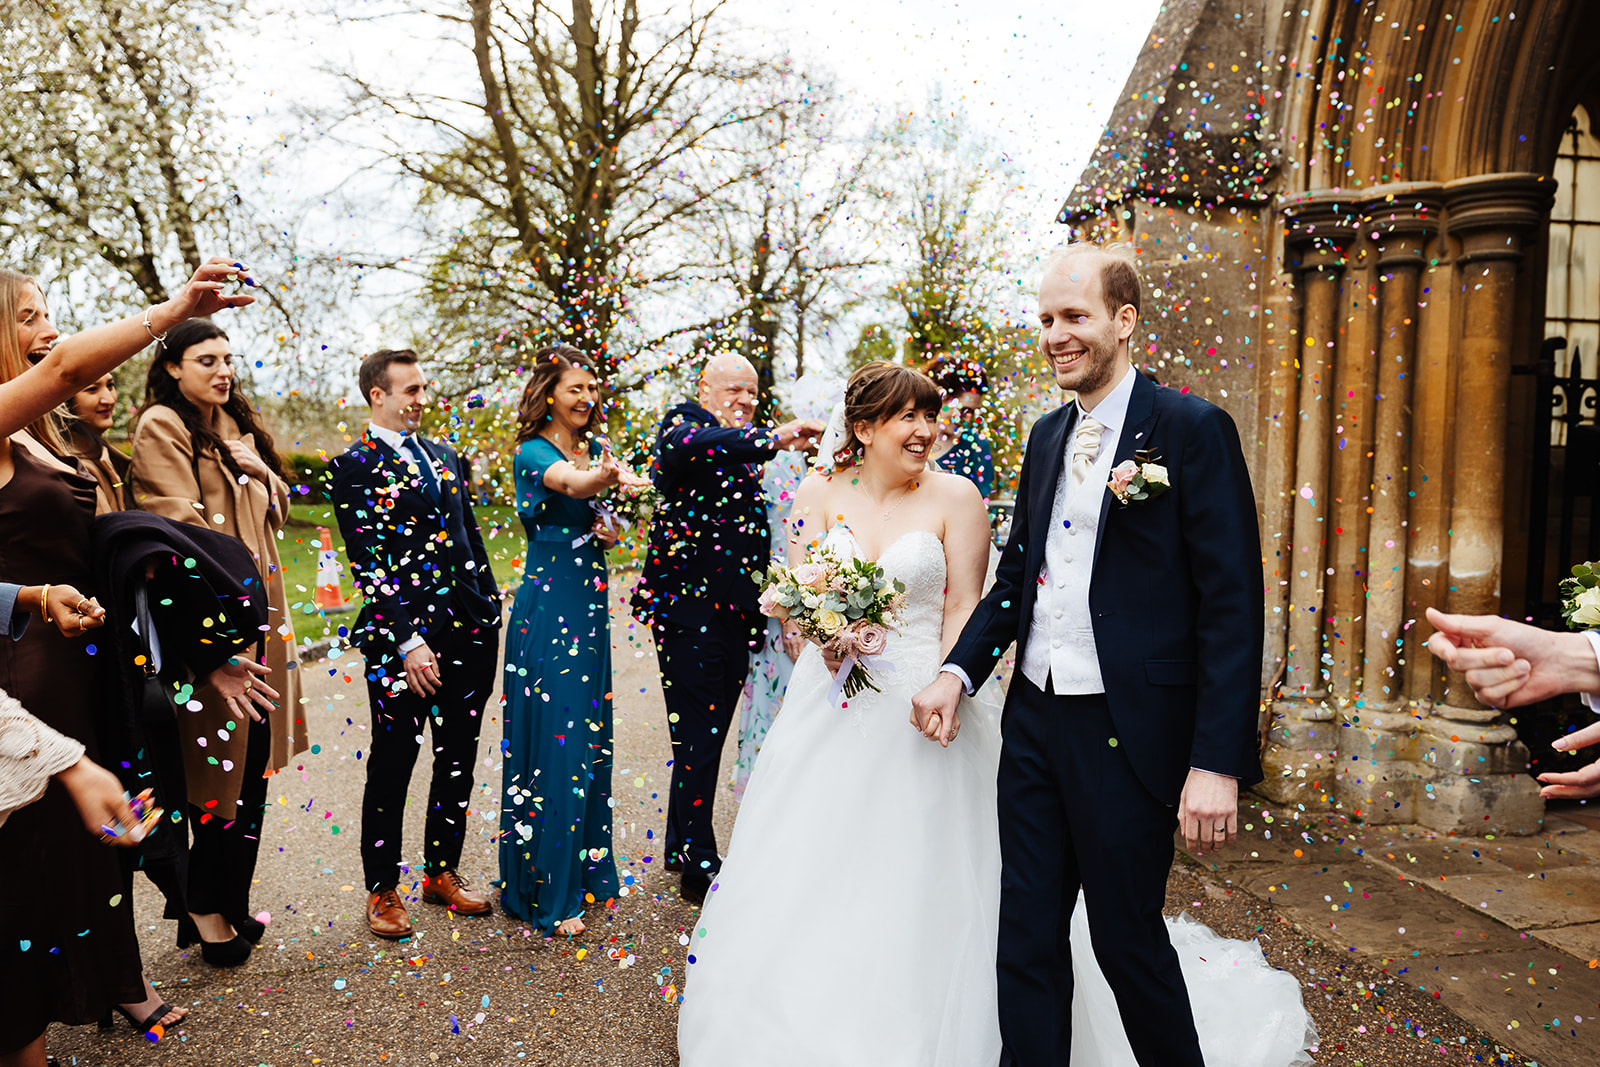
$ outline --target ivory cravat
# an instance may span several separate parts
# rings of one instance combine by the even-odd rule
[[[1074,437],[1070,458],[1070,468],[1073,490],[1080,489],[1089,476],[1099,451],[1102,432],[1105,426],[1088,414],[1083,414],[1080,418]]]

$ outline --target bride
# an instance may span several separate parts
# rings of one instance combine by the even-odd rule
[[[925,468],[937,432],[941,397],[931,380],[906,367],[876,361],[853,374],[824,446],[824,471],[806,478],[792,503],[789,560],[796,564],[817,541],[873,561],[905,585],[905,605],[870,689],[836,706],[830,700],[833,665],[813,646],[802,655],[747,787],[726,859],[688,947],[689,971],[678,1031],[683,1067],[752,1064],[987,1067],[1000,1061],[995,972],[1000,873],[995,784],[1000,745],[1000,704],[994,684],[961,705],[959,744],[931,745],[907,722],[911,696],[933,679],[981,594],[990,550],[987,512],[973,484],[965,478]],[[1255,944],[1220,939],[1192,920],[1170,921],[1208,1061],[1246,1067],[1279,1067],[1311,1061],[1301,1051],[1315,1042],[1293,978],[1269,969]],[[1111,992],[1094,966],[1081,900],[1073,922],[1075,977],[1072,1061],[1078,1067],[1133,1067]]]

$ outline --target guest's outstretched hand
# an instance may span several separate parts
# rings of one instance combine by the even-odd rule
[[[249,286],[257,285],[248,267],[239,262],[223,257],[212,257],[198,269],[188,282],[166,303],[166,308],[178,322],[195,317],[208,317],[224,309],[241,307],[254,303],[255,297],[244,294],[228,294],[224,291],[229,284],[236,282]]]
[[[86,757],[82,757],[74,764],[55,776],[70,795],[87,830],[109,843],[129,846],[137,844],[145,838],[145,831],[132,810],[121,783],[115,775]],[[106,828],[116,829],[116,834],[106,834]]]
[[[1600,666],[1589,640],[1581,634],[1550,631],[1495,616],[1448,615],[1428,607],[1427,619],[1437,630],[1429,639],[1427,648],[1449,668],[1462,673],[1478,701],[1496,708],[1511,708],[1538,702],[1566,692],[1589,692],[1600,690]]]
[[[1540,795],[1545,799],[1580,799],[1600,796],[1600,759],[1575,772],[1546,772],[1538,776],[1540,782],[1544,784]],[[1600,723],[1595,723],[1557,739],[1551,746],[1559,751],[1572,752],[1600,742]]]
[[[68,637],[79,637],[89,630],[103,626],[105,622],[105,609],[93,598],[85,598],[73,585],[55,584],[47,587],[44,613],[61,634]]]
[[[280,694],[263,679],[272,672],[269,667],[246,658],[236,656],[209,674],[207,681],[223,699],[224,705],[237,721],[243,722],[248,718],[257,722],[264,721],[263,714],[271,711]]]
[[[812,419],[797,419],[774,428],[772,432],[774,441],[780,450],[792,451],[805,449],[824,432],[825,427],[822,422]]]

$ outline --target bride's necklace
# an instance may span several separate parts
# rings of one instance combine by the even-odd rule
[[[900,496],[893,505],[882,512],[880,521],[886,521],[921,483],[914,481],[904,488]],[[871,496],[861,484],[858,477],[855,484],[858,490],[871,501]]]

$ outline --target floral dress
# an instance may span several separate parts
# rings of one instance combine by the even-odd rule
[[[751,655],[751,668],[742,693],[738,751],[734,773],[735,795],[741,797],[764,739],[782,704],[794,664],[783,649],[781,621],[769,618],[762,643]],[[787,533],[786,520],[793,497],[806,473],[804,455],[793,452],[781,452],[764,468],[762,483],[772,537],[771,556],[778,563],[783,563],[786,555]]]

